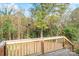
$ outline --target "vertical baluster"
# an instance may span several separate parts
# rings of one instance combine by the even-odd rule
[[[28,43],[28,56],[30,53],[29,54],[30,51],[29,47],[30,45],[28,41]]]
[[[25,49],[26,51],[25,42],[23,46],[24,48],[24,55],[25,57],[26,53]]]
[[[35,42],[35,55],[36,53],[36,43],[38,42]]]
[[[48,40],[48,53],[50,50],[50,40]]]
[[[55,50],[59,49],[58,48],[58,41],[57,43],[58,39],[55,39]]]
[[[16,45],[16,56],[20,55],[18,53],[18,42]]]
[[[14,51],[16,57],[17,55],[17,44],[13,44],[15,45],[15,53]]]
[[[51,47],[52,49],[52,44],[51,43],[52,41],[50,39],[50,52],[52,51]]]
[[[25,41],[23,44],[23,56],[25,56]]]
[[[26,45],[27,47],[27,56],[28,54],[28,50],[29,52],[28,47],[28,41]]]
[[[25,44],[25,55],[27,55],[27,41]]]
[[[8,55],[9,57],[9,52],[10,50],[9,45],[7,45]]]
[[[22,56],[22,43],[20,43],[20,56]]]
[[[49,52],[49,41],[47,39],[47,52]]]
[[[13,55],[13,43],[11,48],[12,50],[12,57]]]
[[[36,53],[37,55],[39,50],[38,49],[39,44],[39,41],[37,41],[36,44]]]
[[[46,41],[44,41],[44,51],[46,54]]]
[[[9,46],[10,49],[9,53],[10,51],[10,56],[12,56],[12,45]]]
[[[31,49],[31,54],[35,53],[34,52],[34,42],[32,42],[31,46],[32,45],[31,47],[32,51]]]
[[[21,56],[21,43],[19,43],[19,56]]]
[[[52,39],[52,52],[54,49],[54,43]]]
[[[35,41],[34,43],[34,55],[35,53]]]
[[[20,47],[18,42],[17,50],[18,48],[18,52],[17,53],[19,57],[20,55]]]
[[[21,48],[22,46],[22,57],[24,55],[23,50],[24,52],[24,48],[23,44],[24,44],[23,42]]]
[[[54,52],[55,50],[55,42],[57,41],[53,40],[54,42]]]
[[[22,46],[23,48],[23,43],[21,43],[21,56],[23,56],[23,49]]]
[[[48,39],[48,53],[50,49],[50,43]]]
[[[37,44],[37,40],[35,43],[35,54],[37,54],[37,46],[36,48]]]
[[[30,47],[31,43],[30,45],[31,42],[29,42],[29,56],[31,51]]]
[[[52,40],[50,40],[50,48],[52,52]]]

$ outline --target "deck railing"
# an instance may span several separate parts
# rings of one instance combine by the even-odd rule
[[[0,56],[4,56],[5,52],[4,54],[5,50],[4,52],[5,47],[4,49],[5,45],[5,42],[0,42]]]
[[[5,45],[6,50],[5,48],[6,54],[8,56],[20,56],[33,55],[38,55],[50,52],[55,51],[59,49],[66,48],[68,48],[72,50],[73,49],[73,45],[71,41],[69,41],[66,37],[62,36],[58,36],[54,37],[41,38],[27,39],[13,40],[6,41],[6,47]]]

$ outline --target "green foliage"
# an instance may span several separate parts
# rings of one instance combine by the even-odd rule
[[[38,29],[47,29],[48,27],[45,21],[43,20],[39,20],[35,22],[37,23],[35,24]]]
[[[15,9],[11,8],[7,8],[7,7],[2,9],[1,11],[0,9],[0,15],[2,15],[4,16],[4,18],[1,16],[2,18],[1,19],[2,23],[0,23],[0,38],[5,38],[5,39],[9,38],[13,39],[18,38],[27,38],[32,37],[30,38],[38,37],[42,36],[41,37],[45,36],[45,37],[49,36],[53,36],[60,35],[62,32],[61,28],[56,27],[58,26],[58,22],[59,22],[61,17],[64,12],[65,14],[65,11],[69,5],[70,4],[58,3],[45,3],[47,4],[43,3],[38,3],[40,4],[33,4],[33,8],[30,8],[31,17],[27,17],[23,14],[25,13],[21,11],[23,10],[19,10],[15,11]],[[66,35],[70,37],[74,36],[75,38],[74,34],[71,34],[75,32],[73,32],[68,28],[64,30]],[[72,36],[69,36],[70,35]]]
[[[3,36],[3,30],[4,29],[0,28],[0,40],[2,40]]]
[[[76,8],[76,9],[72,11],[69,17],[70,17],[67,21],[67,23],[65,27],[63,27],[63,31],[65,36],[67,36],[70,40],[75,41],[73,40],[79,41],[79,15],[78,17],[79,13],[79,8]],[[64,21],[64,23],[65,23],[65,22]]]
[[[53,36],[52,32],[53,33],[56,34],[56,30],[53,30],[57,28],[53,27],[54,23],[56,26],[55,22],[56,23],[60,17],[60,15],[62,15],[68,6],[70,4],[51,4],[47,3],[47,4],[42,3],[40,4],[33,4],[34,8],[31,9],[31,13],[32,19],[33,17],[36,21],[35,24],[36,28],[40,30],[40,36],[42,33],[42,36],[44,31],[44,34],[46,30],[50,28],[49,32],[52,33],[48,35],[51,36],[49,35]],[[57,9],[57,10],[56,11],[56,9]],[[51,16],[50,17],[50,15],[51,15]]]
[[[78,39],[78,33],[77,35],[78,31],[77,28],[76,28],[72,26],[68,26],[64,28],[64,35],[69,38],[69,39],[73,41]]]
[[[10,19],[8,19],[4,21],[0,31],[1,36],[0,36],[3,40],[4,37],[6,40],[9,39],[9,38],[11,34],[15,34],[16,30],[16,27],[15,29]],[[7,37],[8,37],[8,38],[7,39]]]
[[[13,26],[11,22],[11,20],[5,20],[3,26],[4,27],[2,27],[4,32],[11,32],[12,33],[16,31],[16,30]]]
[[[76,49],[75,51],[78,55],[79,53],[79,49]]]

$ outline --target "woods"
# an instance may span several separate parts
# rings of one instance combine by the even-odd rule
[[[22,9],[17,9],[12,6],[10,7],[6,7],[0,8],[0,40],[9,40],[18,39],[33,38],[42,37],[40,38],[44,37],[60,36],[59,35],[61,36],[63,35],[67,36],[70,40],[78,40],[79,31],[77,30],[79,29],[78,24],[78,14],[79,10],[78,8],[73,11],[72,11],[69,13],[71,14],[65,12],[68,10],[70,4],[66,3],[49,3],[51,4],[47,3],[40,3],[38,4],[30,4],[34,7],[33,8],[29,8],[30,16],[31,17],[27,17],[25,14],[25,11]],[[66,16],[69,14],[69,18]],[[67,15],[63,15],[66,13]]]

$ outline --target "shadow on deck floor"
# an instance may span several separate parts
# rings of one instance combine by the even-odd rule
[[[42,56],[77,56],[79,55],[74,52],[72,52],[68,49],[60,49],[62,50],[58,50],[54,52],[43,54],[45,55],[39,55]]]

